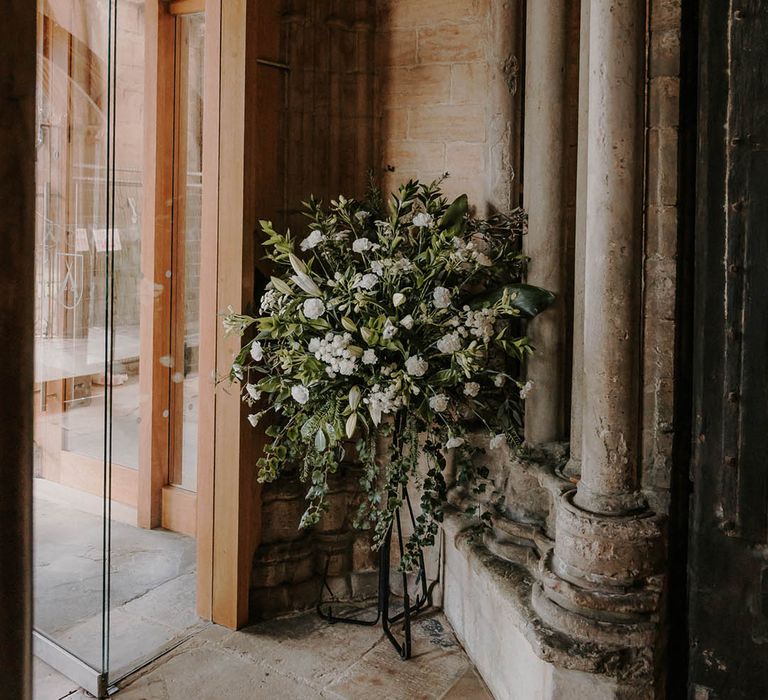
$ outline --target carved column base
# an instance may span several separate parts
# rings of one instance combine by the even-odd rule
[[[579,639],[623,646],[638,647],[652,644],[656,628],[654,616],[658,609],[662,582],[657,574],[662,568],[664,518],[649,511],[619,516],[605,516],[583,510],[574,503],[574,489],[563,493],[557,504],[556,540],[554,549],[541,559],[540,583],[534,591],[533,604],[539,615],[550,625]]]

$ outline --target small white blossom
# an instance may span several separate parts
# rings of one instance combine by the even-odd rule
[[[420,377],[424,375],[428,368],[428,363],[419,356],[414,355],[407,359],[405,364],[408,374],[415,377]]]
[[[326,309],[323,301],[318,298],[312,298],[304,301],[303,310],[304,315],[309,319],[315,319],[319,318],[324,314]]]
[[[496,312],[491,309],[480,309],[475,311],[467,310],[466,325],[474,336],[482,339],[485,343],[489,342],[494,333],[496,317]]]
[[[369,365],[376,364],[377,358],[375,351],[372,349],[368,349],[363,353],[362,360],[363,364]]]
[[[463,346],[461,337],[458,332],[455,331],[444,335],[435,343],[440,353],[449,354],[459,352]]]
[[[433,292],[433,304],[437,309],[448,308],[451,304],[451,292],[446,288],[438,285]]]
[[[258,401],[261,397],[261,392],[252,384],[248,383],[245,388],[250,398],[254,401]]]
[[[259,341],[254,341],[251,346],[250,353],[254,361],[259,362],[263,359],[263,349]]]
[[[494,383],[496,387],[501,387],[505,384],[506,380],[505,376],[501,374],[497,374],[494,380]]]
[[[492,437],[489,442],[489,446],[491,450],[496,450],[502,447],[506,442],[506,437],[503,433],[499,433]]]
[[[375,425],[380,423],[382,415],[395,412],[403,403],[402,397],[398,395],[398,385],[393,383],[383,389],[378,383],[372,387],[369,396],[363,400],[368,406],[370,414]]]
[[[384,275],[384,267],[381,261],[376,260],[371,262],[371,268],[374,273],[380,277]]]
[[[370,212],[363,210],[359,210],[361,211],[356,212],[354,216],[361,225],[370,215]]]
[[[383,328],[382,335],[385,340],[390,340],[396,335],[398,330],[396,326],[388,319],[387,319]]]
[[[446,442],[445,447],[448,449],[456,448],[464,444],[465,440],[460,437],[452,437]]]
[[[409,314],[400,320],[400,325],[407,329],[411,329],[414,324],[414,318]]]
[[[476,397],[480,390],[480,384],[476,382],[468,382],[464,384],[464,394],[470,397]]]
[[[523,386],[520,390],[520,398],[524,400],[528,397],[534,386],[534,380],[527,380]]]
[[[324,239],[322,232],[318,230],[314,230],[301,242],[300,246],[301,250],[305,251],[314,248],[321,243]]]
[[[368,239],[363,237],[355,240],[352,245],[352,248],[355,253],[362,253],[371,249],[372,245],[371,241]]]
[[[232,371],[234,375],[237,379],[242,381],[244,378],[244,372],[242,366],[236,363],[232,364]]]
[[[379,280],[376,274],[370,273],[365,273],[355,286],[365,289],[369,290],[373,289]]]
[[[392,300],[394,306],[397,307],[403,304],[406,300],[406,296],[403,294],[398,292],[393,295]]]
[[[412,222],[414,226],[422,228],[430,226],[434,218],[430,215],[422,212],[415,215]]]
[[[321,341],[318,337],[314,337],[309,341],[308,348],[309,352],[315,354],[320,350],[321,345]]]
[[[309,399],[309,390],[305,386],[301,385],[294,385],[291,390],[291,394],[294,400],[303,405],[307,403]]]
[[[429,405],[431,409],[438,412],[442,412],[447,409],[449,404],[449,400],[447,396],[443,394],[437,394],[429,399]]]

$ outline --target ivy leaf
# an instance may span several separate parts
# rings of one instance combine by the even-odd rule
[[[491,306],[500,300],[506,291],[509,299],[509,306],[517,310],[526,318],[533,318],[550,306],[556,297],[552,292],[536,286],[525,284],[509,284],[491,292],[479,295],[470,300],[469,305],[472,309],[477,309]]]

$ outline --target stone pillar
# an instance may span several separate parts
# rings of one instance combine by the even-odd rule
[[[0,408],[0,455],[0,530],[2,537],[0,552],[0,646],[2,650],[2,697],[26,700],[32,697],[32,529],[33,407],[34,249],[35,231],[34,226],[36,14],[35,3],[28,0],[5,0],[0,6],[0,43],[3,47],[4,59],[0,64],[0,173],[0,230],[5,252],[0,261],[0,337],[5,339],[0,366],[0,381],[4,399]]]
[[[566,223],[566,171],[564,167],[567,134],[566,123],[566,71],[568,2],[528,2],[526,16],[525,118],[523,168],[523,205],[528,214],[528,233],[524,240],[525,253],[531,258],[527,278],[528,283],[546,288],[558,295],[549,310],[529,323],[528,332],[536,351],[528,361],[526,377],[536,385],[526,401],[525,420],[525,438],[528,443],[539,444],[563,440],[566,435],[567,357],[568,318],[566,292],[569,278],[568,235]]]
[[[639,490],[638,474],[641,283],[642,263],[645,4],[644,0],[592,0],[589,10],[589,54],[585,245],[582,456],[581,477],[577,490],[564,493],[557,504],[556,539],[553,553],[542,560],[541,586],[534,591],[534,605],[541,616],[551,625],[583,639],[628,647],[643,660],[640,667],[651,668],[650,654],[656,629],[652,616],[659,606],[658,578],[663,551],[662,518],[648,511]]]

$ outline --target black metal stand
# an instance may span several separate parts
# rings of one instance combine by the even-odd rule
[[[401,561],[404,554],[404,539],[402,530],[400,508],[395,511],[394,520],[379,551],[378,588],[377,613],[373,620],[366,620],[354,617],[334,615],[332,607],[333,601],[323,601],[321,592],[321,599],[317,606],[317,613],[331,624],[340,623],[370,626],[376,626],[380,620],[385,634],[402,659],[407,661],[411,656],[411,620],[421,609],[431,603],[431,588],[427,586],[426,574],[423,553],[420,547],[418,555],[419,566],[416,582],[417,593],[412,604],[408,588],[408,579],[407,572],[402,572],[403,596],[403,610],[390,616],[390,597],[391,547],[392,529],[396,526]],[[407,490],[404,489],[404,497],[412,523],[415,528],[415,519]],[[402,620],[403,641],[401,643],[393,632],[393,626]],[[327,581],[329,558],[327,562],[323,582],[323,588],[333,595]],[[323,611],[323,606],[327,606],[327,610]]]

